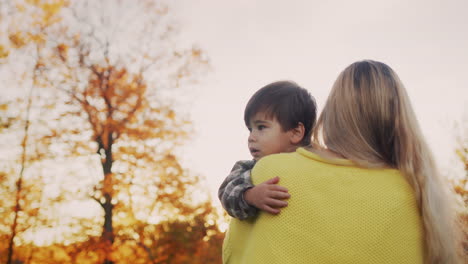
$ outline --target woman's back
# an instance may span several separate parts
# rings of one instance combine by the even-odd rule
[[[402,263],[423,263],[423,239],[421,222],[413,191],[399,171],[391,169],[365,169],[356,167],[348,160],[331,160],[325,159],[304,149],[299,149],[294,153],[273,155],[263,158],[255,167],[252,174],[254,185],[276,176],[281,176],[280,184],[288,188],[291,197],[286,208],[277,216],[261,213],[255,221],[241,221],[233,219],[224,244],[224,263]]]

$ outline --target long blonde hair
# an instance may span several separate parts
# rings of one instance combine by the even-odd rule
[[[425,241],[425,263],[458,263],[460,255],[458,250],[459,244],[455,238],[459,236],[453,197],[439,175],[431,152],[423,137],[405,89],[395,72],[384,63],[367,60],[354,63],[347,67],[338,77],[334,85],[314,131],[314,143],[318,144],[322,143],[327,148],[364,167],[391,167],[400,170],[414,190],[422,218]]]

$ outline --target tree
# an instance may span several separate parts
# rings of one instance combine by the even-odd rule
[[[146,210],[149,214],[162,213],[169,208],[176,211],[180,206],[181,200],[185,195],[185,186],[195,183],[187,177],[172,151],[188,133],[188,121],[177,117],[171,105],[165,104],[156,85],[166,82],[169,87],[179,85],[180,81],[189,77],[193,66],[198,67],[205,64],[200,50],[196,49],[181,52],[170,50],[154,52],[142,50],[132,50],[126,55],[141,63],[133,71],[127,59],[113,58],[113,42],[105,36],[107,19],[112,20],[104,15],[100,16],[102,28],[92,25],[92,10],[90,2],[82,6],[72,6],[71,10],[80,28],[90,24],[88,31],[73,34],[73,39],[65,38],[55,49],[56,64],[54,69],[60,69],[62,78],[53,81],[66,94],[70,110],[61,113],[61,120],[80,119],[85,122],[75,122],[80,125],[54,131],[62,137],[69,135],[87,135],[73,142],[68,138],[63,142],[72,143],[69,153],[81,154],[96,152],[101,158],[103,178],[95,187],[91,197],[102,207],[104,214],[103,228],[101,242],[105,251],[105,263],[115,263],[112,259],[112,247],[115,241],[114,222],[114,212],[125,214],[133,213],[125,210],[125,204],[133,204],[134,193],[140,193],[140,197],[151,197],[151,202],[138,201],[142,206],[138,210]],[[141,36],[148,36],[152,40],[157,39],[158,43],[168,41],[173,27],[168,26],[165,30],[157,33],[150,29],[144,27]],[[151,85],[144,76],[147,71],[158,70],[165,71],[174,68],[167,77],[171,82],[157,80]],[[159,6],[151,6],[148,1],[145,6],[140,6],[140,11],[153,8],[154,12],[160,16],[167,15],[167,8]],[[154,20],[148,15],[146,24],[156,29],[161,18]],[[82,82],[82,76],[87,76],[86,83]],[[159,68],[161,63],[166,68]],[[98,34],[102,29],[104,34]],[[140,36],[139,41],[145,40]],[[127,196],[120,196],[125,192]],[[124,168],[119,170],[114,167]]]
[[[128,233],[123,230],[129,227],[117,226],[118,231],[123,231],[127,235],[122,236],[119,242],[122,246],[120,248],[125,247],[134,251],[130,256],[142,255],[141,260],[145,260],[141,263],[163,264],[166,263],[176,264],[181,263],[221,263],[221,247],[224,236],[220,231],[216,223],[218,217],[211,203],[208,201],[195,207],[188,206],[185,210],[191,210],[190,217],[177,217],[162,221],[156,224],[148,224],[147,222],[135,220],[132,224],[134,232]],[[132,261],[121,251],[118,258],[122,264]]]
[[[457,136],[458,146],[455,151],[459,159],[462,163],[464,167],[465,173],[461,178],[454,180],[454,188],[455,192],[459,195],[464,204],[464,211],[460,212],[460,218],[462,223],[462,227],[464,232],[463,239],[463,245],[465,252],[465,254],[468,258],[468,195],[468,127],[462,127],[463,131]]]
[[[66,156],[71,160],[84,156],[97,155],[100,161],[101,173],[96,173],[101,179],[88,192],[89,196],[101,207],[103,219],[99,246],[96,251],[102,251],[103,263],[114,263],[116,239],[121,244],[120,237],[133,237],[137,232],[127,227],[136,220],[145,222],[166,221],[173,215],[182,215],[180,221],[186,221],[195,215],[190,200],[191,190],[198,180],[182,167],[173,152],[190,134],[190,121],[176,112],[169,94],[197,78],[199,71],[208,68],[208,62],[199,48],[180,49],[176,43],[177,28],[169,19],[169,6],[155,1],[76,1],[67,6],[61,6],[56,13],[60,18],[51,26],[44,28],[39,39],[44,48],[39,51],[42,59],[36,65],[41,69],[38,79],[48,88],[42,90],[38,102],[43,102],[46,113],[40,116],[42,127],[36,130],[38,155],[43,160]],[[24,34],[15,33],[13,39],[18,46],[25,45]],[[122,236],[115,233],[115,220],[119,223]]]
[[[41,51],[44,47],[43,36],[45,29],[55,23],[55,19],[58,9],[64,5],[64,1],[57,1],[54,3],[43,3],[39,1],[31,3],[39,11],[34,18],[18,27],[17,17],[25,18],[27,12],[20,1],[16,2],[16,10],[11,3],[2,1],[0,4],[5,7],[7,13],[14,14],[13,18],[8,21],[1,21],[9,24],[8,31],[10,49],[23,50],[29,50],[32,56],[31,81],[25,103],[24,119],[20,119],[9,117],[5,118],[2,116],[1,130],[6,129],[10,127],[14,121],[22,120],[23,121],[20,125],[22,132],[22,138],[20,143],[19,170],[18,175],[14,183],[14,196],[12,208],[12,221],[10,227],[10,234],[8,241],[6,263],[10,264],[13,260],[15,245],[15,241],[19,232],[23,232],[27,229],[32,226],[31,219],[36,218],[39,208],[41,194],[37,179],[34,185],[28,185],[25,181],[25,170],[37,160],[30,155],[29,143],[31,131],[30,127],[31,123],[31,112],[33,101],[33,91],[39,84],[38,75],[40,75],[42,64]],[[0,45],[0,60],[5,60],[11,54],[6,45]],[[22,212],[26,218],[22,221],[27,224],[22,227],[19,226]],[[1,110],[4,112],[8,109],[8,104],[2,104]],[[11,169],[9,173],[10,175],[16,170]],[[25,28],[25,24],[30,28]],[[28,204],[30,208],[27,211]]]

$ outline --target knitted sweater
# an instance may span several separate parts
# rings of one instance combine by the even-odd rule
[[[421,220],[412,189],[397,169],[367,169],[354,166],[351,161],[342,159],[325,159],[300,147],[296,152],[271,155],[261,159],[253,169],[252,174],[253,183],[258,184],[275,176],[279,176],[281,185],[287,187],[291,196],[287,206],[277,216],[262,212],[255,219],[242,221],[232,218],[223,246],[223,262],[233,264],[317,263],[350,264],[380,263],[417,264],[423,262],[423,234]]]

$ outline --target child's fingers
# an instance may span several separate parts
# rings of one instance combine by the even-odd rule
[[[269,189],[273,191],[288,192],[288,189],[282,186],[278,185],[273,185],[269,186]]]
[[[279,181],[279,177],[277,176],[275,177],[270,179],[264,182],[264,183],[269,184],[277,184]]]
[[[267,205],[265,205],[263,209],[263,211],[267,212],[271,214],[279,214],[280,212],[280,210],[275,208],[273,208]]]
[[[285,207],[289,204],[285,201],[284,201],[276,199],[269,199],[268,201],[267,199],[266,206],[268,206],[274,208],[280,208]]]
[[[271,191],[268,196],[271,198],[278,199],[286,199],[290,198],[291,195],[289,193],[281,191]]]

